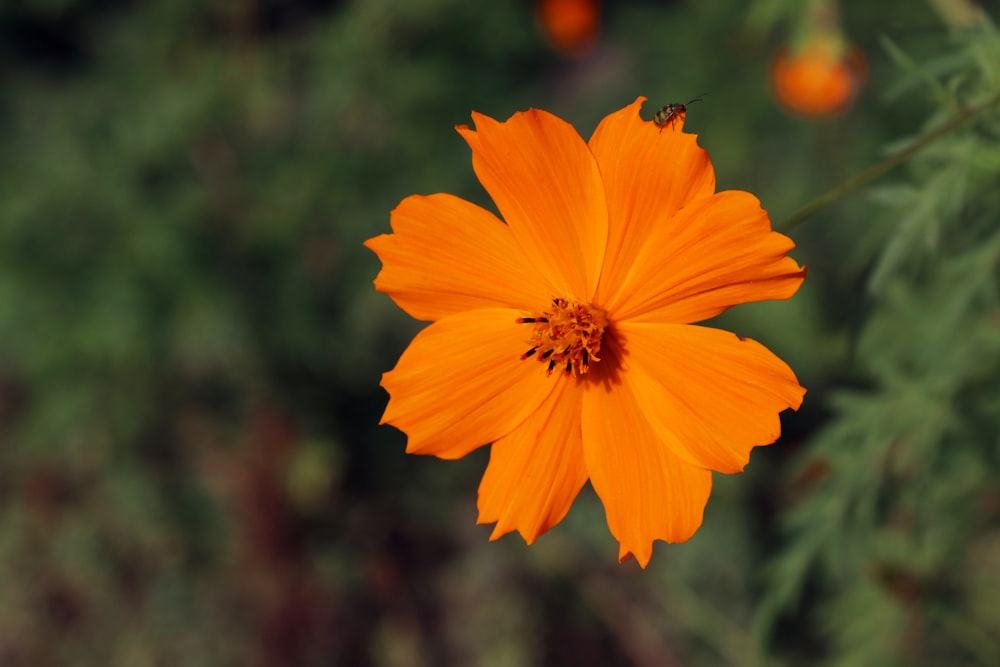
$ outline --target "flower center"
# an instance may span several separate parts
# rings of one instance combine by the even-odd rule
[[[591,363],[600,361],[600,350],[608,320],[605,312],[590,305],[571,302],[562,298],[554,298],[550,310],[534,313],[528,317],[517,318],[516,323],[533,324],[529,343],[532,347],[520,356],[522,360],[533,356],[540,361],[547,364],[547,375],[557,368],[566,374],[575,373],[578,377],[588,372]]]

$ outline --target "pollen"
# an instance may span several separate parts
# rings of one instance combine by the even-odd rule
[[[573,302],[562,298],[554,298],[548,310],[517,318],[516,323],[533,325],[529,342],[530,348],[520,356],[522,360],[532,357],[547,365],[547,375],[554,371],[580,376],[587,373],[592,364],[600,361],[600,351],[608,321],[605,312],[591,305]]]

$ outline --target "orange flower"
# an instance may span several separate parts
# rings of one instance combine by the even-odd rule
[[[537,20],[546,38],[555,49],[571,56],[581,56],[591,51],[597,41],[600,25],[600,4],[598,0],[539,0],[537,8]]]
[[[831,115],[844,111],[852,104],[865,78],[866,65],[863,53],[855,47],[849,47],[839,37],[814,36],[798,50],[790,51],[786,48],[779,49],[771,66],[771,77],[774,93],[779,102],[788,110],[801,115],[817,117]]]
[[[406,197],[391,215],[392,232],[366,241],[384,265],[374,284],[412,316],[433,323],[419,333],[381,382],[391,396],[382,419],[408,434],[407,451],[452,459],[492,442],[490,460],[479,490],[479,523],[496,523],[491,540],[517,529],[529,544],[563,518],[588,478],[603,503],[611,532],[620,541],[620,561],[632,555],[645,568],[655,539],[684,542],[699,528],[714,472],[742,471],[752,447],[772,443],[780,434],[779,411],[800,406],[804,391],[789,367],[759,343],[722,330],[693,325],[740,303],[792,297],[806,272],[786,254],[795,244],[773,230],[756,197],[741,191],[717,192],[710,158],[680,124],[665,132],[639,116],[643,98],[605,118],[587,143],[564,120],[538,109],[516,114],[504,123],[474,112],[475,129],[457,127],[472,149],[474,170],[505,220],[450,194]]]

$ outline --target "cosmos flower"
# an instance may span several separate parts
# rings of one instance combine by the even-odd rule
[[[771,65],[770,75],[773,92],[777,100],[783,108],[795,114],[810,117],[820,117],[836,115],[849,109],[858,95],[866,76],[867,66],[863,51],[849,44],[840,35],[815,34],[797,48],[790,45],[779,49]]]
[[[567,122],[535,108],[502,122],[474,112],[475,128],[456,128],[472,149],[473,169],[503,218],[451,194],[406,197],[391,214],[392,231],[365,242],[383,261],[375,285],[414,318],[429,321],[381,381],[390,398],[382,420],[407,434],[407,452],[455,459],[491,443],[490,459],[478,492],[479,523],[496,523],[491,540],[516,529],[529,544],[561,520],[588,479],[604,505],[609,528],[620,544],[619,560],[634,556],[644,568],[650,559],[654,540],[684,542],[700,527],[714,472],[733,473],[743,470],[753,446],[772,444],[780,434],[779,411],[800,406],[804,393],[790,367],[759,343],[719,329],[695,325],[741,303],[792,297],[806,273],[787,253],[795,244],[772,228],[756,197],[741,191],[716,192],[713,166],[693,134],[683,133],[683,117],[665,129],[639,118],[643,98],[603,119],[588,143]]]
[[[596,44],[600,29],[600,0],[539,0],[537,4],[536,17],[543,34],[552,47],[565,55],[578,57],[588,54]]]

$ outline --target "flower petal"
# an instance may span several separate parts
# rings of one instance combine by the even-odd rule
[[[737,304],[765,300],[790,298],[797,290],[805,278],[805,270],[785,254],[794,247],[794,242],[782,234],[771,231],[769,218],[754,195],[741,191],[726,191],[690,203],[668,220],[662,220],[649,236],[645,246],[636,258],[634,267],[608,305],[619,320],[634,320],[685,323],[704,321]]]
[[[390,295],[399,306],[416,319],[435,320],[450,314],[478,308],[504,306],[532,310],[549,301],[553,292],[528,262],[507,226],[490,212],[460,198],[446,194],[406,197],[390,215],[394,234],[384,234],[366,241],[365,245],[378,254],[383,266],[375,282],[377,289]]]
[[[557,385],[543,403],[524,423],[492,445],[489,464],[479,488],[479,524],[497,522],[490,540],[494,540],[515,529],[531,545],[537,537],[562,520],[587,479],[583,456],[580,427],[582,400],[581,386],[574,379],[562,375],[551,378]]]
[[[652,554],[653,541],[683,542],[691,537],[701,525],[704,508],[711,491],[711,471],[688,464],[673,453],[672,449],[657,436],[643,415],[639,399],[627,383],[604,382],[588,385],[583,402],[582,427],[584,454],[592,485],[604,504],[610,530],[620,543],[619,559],[624,562],[631,553],[642,567],[646,566]]]
[[[661,440],[688,463],[720,472],[731,473],[741,471],[748,461],[752,447],[772,444],[781,435],[778,413],[788,408],[798,409],[805,393],[792,371],[782,360],[756,341],[741,338],[730,332],[701,326],[623,322],[617,327],[629,351],[629,370],[624,375],[624,383],[637,399],[641,412]]]
[[[591,301],[600,274],[607,238],[607,206],[598,166],[583,140],[572,126],[548,112],[533,109],[515,114],[506,122],[499,122],[485,115],[473,113],[476,131],[462,125],[457,128],[473,150],[473,167],[480,181],[492,198],[529,261],[555,290],[553,294],[585,302]]]
[[[681,132],[678,124],[661,130],[651,122],[640,119],[639,111],[645,98],[640,96],[633,104],[606,117],[596,129],[588,144],[597,160],[604,182],[609,212],[608,244],[604,268],[596,303],[605,303],[632,270],[633,263],[654,230],[688,202],[711,195],[715,187],[715,174],[707,152],[698,146],[696,135]]]
[[[806,270],[785,254],[796,245],[790,238],[771,230],[771,223],[756,197],[747,192],[728,190],[691,203],[668,220],[664,220],[650,236],[645,247],[636,259],[633,271],[622,284],[608,308],[614,310],[618,318],[656,322],[701,322],[737,304],[774,299],[786,299],[795,294],[805,277]]]
[[[543,364],[519,358],[529,346],[523,326],[514,323],[520,312],[509,309],[482,309],[452,315],[433,323],[418,334],[401,356],[395,368],[383,375],[382,385],[391,396],[381,421],[397,427],[408,436],[407,453],[432,454],[442,458],[460,458],[478,447],[501,438],[511,432],[539,407],[554,385]]]

